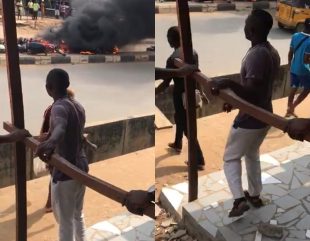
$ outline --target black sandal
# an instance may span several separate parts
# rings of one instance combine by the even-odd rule
[[[248,191],[244,191],[245,198],[256,208],[260,208],[260,207],[264,206],[264,204],[262,200],[259,196],[250,196],[250,195]]]
[[[242,216],[245,212],[249,210],[250,208],[247,203],[244,197],[240,199],[236,199],[233,204],[233,207],[229,213],[228,217],[237,217]]]

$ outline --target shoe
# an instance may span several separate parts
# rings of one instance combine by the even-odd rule
[[[244,191],[245,198],[250,202],[252,206],[256,208],[260,208],[260,207],[264,206],[264,204],[262,200],[259,196],[253,196],[255,197],[250,196],[250,195],[248,191]]]
[[[51,207],[45,207],[45,213],[49,213],[53,211]]]
[[[205,169],[205,165],[199,164],[198,163],[197,168],[199,171],[203,171]],[[189,165],[187,159],[184,163],[188,166]]]
[[[180,153],[182,149],[182,146],[178,146],[174,143],[169,143],[168,146],[169,147],[173,149],[178,153]]]
[[[238,217],[242,215],[247,211],[250,209],[248,208],[250,208],[245,199],[239,200],[240,199],[236,199],[234,202],[233,207],[229,213],[228,217]]]

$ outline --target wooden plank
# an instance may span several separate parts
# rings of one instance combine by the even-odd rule
[[[288,120],[278,115],[272,113],[254,105],[246,101],[235,94],[232,90],[228,89],[220,90],[219,97],[236,108],[240,109],[244,112],[252,116],[261,121],[281,130],[286,131],[288,124]],[[196,72],[190,76],[198,81],[204,83],[204,89],[209,93],[211,93],[211,88],[210,79],[206,76],[200,72]],[[175,59],[175,64],[177,67],[181,67],[184,65],[183,61],[179,59]],[[304,140],[310,141],[310,136],[306,136]]]
[[[155,125],[156,129],[160,130],[161,129],[172,128],[173,126],[172,124],[167,118],[156,105],[155,108]]]
[[[6,55],[7,71],[9,86],[10,99],[12,122],[17,128],[24,129],[24,116],[23,101],[21,80],[19,64],[19,54],[17,46],[17,40],[15,16],[15,1],[2,1],[3,13],[3,25],[6,50]],[[16,183],[15,187],[16,191],[16,240],[21,241],[27,241],[27,217],[26,194],[26,152],[24,143],[20,142],[15,144],[15,177]]]
[[[185,81],[186,104],[187,120],[188,146],[188,154],[189,166],[188,170],[189,190],[189,194],[188,198],[189,202],[196,200],[198,195],[198,175],[196,154],[197,134],[196,111],[195,91],[196,81],[186,76]],[[178,22],[180,31],[181,39],[181,45],[183,52],[182,58],[186,63],[193,64],[193,53],[191,33],[188,2],[187,0],[176,0],[177,8]]]
[[[65,159],[57,154],[53,154],[51,159],[48,163],[56,167],[56,168],[72,178],[79,181],[88,187],[105,196],[119,203],[123,203],[125,197],[127,192],[111,184],[97,178],[82,171],[78,168],[70,163]],[[35,138],[31,137],[30,138],[26,138],[25,143],[27,146],[34,150],[36,150],[39,144],[39,142]],[[15,128],[9,122],[4,122],[3,128],[9,132],[12,132]]]

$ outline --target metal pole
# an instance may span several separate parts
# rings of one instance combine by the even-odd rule
[[[198,195],[198,180],[197,161],[196,157],[197,139],[196,112],[196,105],[195,94],[196,80],[186,77],[185,80],[185,89],[187,100],[186,106],[187,120],[188,143],[189,149],[188,154],[189,166],[188,170],[189,190],[189,196],[188,198],[189,202],[196,200]],[[193,53],[191,33],[188,2],[187,0],[177,0],[177,8],[178,20],[181,37],[181,45],[183,52],[183,59],[185,63],[193,64]]]
[[[24,116],[23,101],[21,80],[19,64],[19,55],[17,45],[17,40],[15,16],[15,10],[14,1],[8,0],[2,0],[3,12],[3,21],[6,52],[7,71],[9,88],[12,122],[17,128],[24,129]],[[27,241],[27,218],[26,195],[26,152],[24,142],[19,142],[15,144],[15,177],[16,183],[15,187],[16,191],[16,240],[21,241]]]

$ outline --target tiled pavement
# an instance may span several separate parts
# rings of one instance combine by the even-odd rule
[[[257,209],[252,208],[240,218],[232,219],[228,217],[228,213],[232,206],[233,201],[231,197],[223,171],[216,172],[199,178],[198,196],[198,200],[187,204],[188,183],[182,183],[169,187],[163,188],[160,199],[164,207],[168,209],[179,220],[183,219],[188,231],[196,236],[200,241],[211,240],[236,241],[261,241],[280,240],[278,239],[271,239],[261,235],[257,230],[257,224],[262,223],[268,223],[275,224],[284,228],[284,233],[288,236],[282,240],[289,241],[304,241],[310,238],[310,143],[297,143],[293,145],[273,152],[268,154],[261,155],[261,161],[263,185],[263,192],[262,196],[266,203],[264,207]],[[243,165],[243,187],[247,188],[247,179],[245,173],[245,168]]]
[[[154,241],[154,227],[155,225],[154,220],[145,216],[142,217],[128,213],[124,213],[124,214],[114,217],[106,221],[103,221],[92,226],[86,231],[87,241]]]

